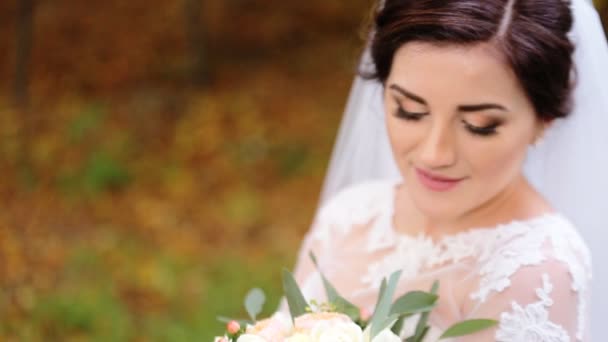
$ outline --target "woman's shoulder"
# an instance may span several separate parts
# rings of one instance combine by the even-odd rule
[[[479,240],[492,241],[488,246],[493,253],[488,253],[487,256],[494,256],[513,253],[520,254],[526,250],[534,251],[540,254],[560,255],[569,252],[576,252],[586,259],[590,256],[587,245],[574,224],[563,214],[556,212],[550,212],[529,219],[519,220],[513,220],[507,223],[498,225],[489,229],[483,228],[471,230],[469,234]]]
[[[591,259],[587,246],[573,223],[561,214],[551,213],[528,220],[515,221],[498,228],[494,241],[480,261],[478,277],[470,291],[469,297],[473,300],[468,308],[474,310],[481,305],[494,308],[500,313],[500,328],[496,336],[502,336],[501,340],[521,340],[522,331],[540,331],[548,337],[551,333],[564,332],[566,312],[570,315],[568,319],[577,324],[571,324],[572,335],[582,336],[585,325],[591,276]],[[561,312],[559,316],[549,314]]]
[[[549,267],[557,264],[559,269],[570,275],[574,288],[582,288],[586,287],[591,278],[592,270],[592,260],[590,251],[587,244],[573,222],[563,215],[559,214],[554,214],[542,225],[543,231],[541,236],[544,236],[545,242],[542,249],[544,258],[540,266]]]
[[[531,249],[535,246],[540,246],[539,251],[545,259],[560,259],[563,261],[571,257],[575,257],[581,262],[590,264],[590,253],[587,245],[572,221],[562,214],[556,212],[547,214],[528,220],[515,222],[514,226],[519,226],[520,230],[513,235],[513,238],[506,243],[505,249],[515,252],[525,246],[531,246],[527,249]]]
[[[555,265],[560,265],[561,269],[570,276],[575,284],[582,286],[588,281],[591,274],[591,258],[589,250],[585,242],[572,222],[560,213],[550,213],[528,220],[512,222],[499,227],[495,231],[494,239],[479,259],[482,279],[482,286],[471,296],[482,301],[492,292],[500,292],[511,285],[511,278],[523,269],[532,267],[539,272],[555,269]]]

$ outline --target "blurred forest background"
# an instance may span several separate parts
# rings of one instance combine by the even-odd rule
[[[0,341],[209,341],[224,328],[216,320],[217,315],[245,317],[241,299],[255,285],[264,289],[269,297],[264,314],[274,311],[281,291],[280,270],[292,267],[300,240],[310,224],[337,129],[362,46],[362,31],[374,0],[339,1],[201,0],[0,0],[0,244]],[[604,18],[608,18],[608,1],[595,1]]]

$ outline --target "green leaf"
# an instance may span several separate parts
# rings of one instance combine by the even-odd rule
[[[355,305],[351,303],[342,297],[340,296],[336,298],[336,299],[333,303],[337,306],[337,311],[346,315],[352,320],[357,322],[360,318],[360,308]]]
[[[410,315],[401,315],[392,327],[391,330],[394,333],[398,335],[400,335],[401,330],[403,329],[403,325],[404,321]]]
[[[448,338],[453,337],[457,337],[471,334],[495,326],[498,322],[494,320],[484,319],[475,319],[463,321],[453,325],[444,332],[440,337],[440,339]]]
[[[403,327],[404,319],[418,313],[431,311],[435,307],[438,296],[434,294],[421,291],[412,291],[414,292],[409,292],[397,299],[392,305],[390,314],[395,314],[399,315],[399,318],[392,328],[393,333],[399,334]]]
[[[337,297],[341,297],[333,285],[329,282],[320,269],[318,265],[317,260],[312,250],[309,254],[310,257],[317,270],[320,274],[322,278],[326,293],[327,297],[330,302],[335,302],[337,298]]]
[[[421,314],[421,315],[416,327],[415,332],[414,341],[421,341],[428,330],[427,324],[430,313],[431,312],[425,312]],[[439,281],[435,280],[437,281],[434,281],[431,287],[430,293],[434,295],[436,295],[439,287]]]
[[[308,305],[296,281],[291,272],[285,269],[284,268],[282,276],[284,292],[287,300],[291,315],[292,321],[296,318],[306,313],[306,309]]]
[[[222,316],[217,316],[216,319],[220,322],[226,324],[233,320],[238,322],[241,326],[245,326],[248,324],[252,324],[255,322],[248,320],[242,320],[234,319]]]
[[[311,259],[311,260],[317,269],[318,269],[318,262],[316,257],[313,251],[311,251],[313,250],[309,251],[309,256]]]
[[[218,316],[216,317],[218,321],[223,323],[227,323],[233,320],[234,319],[232,319],[228,317],[222,316]]]
[[[381,317],[380,308],[382,302],[386,291],[387,286],[387,282],[386,278],[383,278],[381,284],[379,291],[377,300],[374,312],[368,324],[370,328],[370,341],[374,338],[373,332],[375,332],[374,327],[378,325],[381,320],[385,319],[385,317]]]
[[[391,301],[395,291],[401,272],[402,271],[397,271],[392,273],[388,281],[383,279],[374,313],[370,321],[371,328],[370,335],[370,339],[373,339],[377,334],[381,332],[380,325],[389,318],[389,314],[391,307]]]
[[[375,329],[377,329],[378,333],[392,326],[398,321],[399,317],[398,315],[390,315],[389,317],[377,324]],[[374,330],[374,326],[372,326],[372,330]]]
[[[255,288],[250,290],[246,296],[244,304],[247,312],[252,321],[255,321],[258,314],[261,313],[264,304],[266,300],[265,294],[260,288]]]
[[[416,335],[409,337],[405,339],[405,342],[422,342],[424,339],[429,330],[430,327],[429,326],[425,326],[421,331],[419,335],[418,336]]]
[[[439,286],[439,281],[437,280],[435,280],[432,285],[431,288],[430,293],[434,294],[438,294],[437,293]]]
[[[340,295],[333,285],[329,281],[324,275],[321,271],[318,265],[317,260],[312,250],[309,255],[313,263],[321,276],[328,300],[337,306],[338,312],[343,313],[350,317],[354,321],[359,320],[360,316],[360,312],[358,307],[350,302]]]
[[[435,307],[438,296],[434,294],[421,291],[413,291],[407,293],[396,300],[393,304],[391,308],[390,314],[405,315],[410,315],[422,312],[426,312],[430,311]]]

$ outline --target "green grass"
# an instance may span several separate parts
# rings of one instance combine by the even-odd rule
[[[271,251],[267,254],[251,253],[241,248],[226,252],[220,257],[197,261],[180,256],[152,250],[141,241],[123,236],[118,238],[119,243],[110,250],[89,245],[74,249],[67,264],[60,277],[60,282],[51,293],[38,293],[26,324],[22,319],[18,325],[1,324],[0,331],[4,337],[27,341],[46,341],[50,340],[73,341],[212,341],[213,337],[222,333],[224,326],[216,319],[219,315],[237,318],[246,318],[243,302],[244,296],[253,287],[261,287],[268,297],[261,317],[268,316],[277,308],[281,292],[280,274],[282,267],[291,267],[291,258],[280,253]]]

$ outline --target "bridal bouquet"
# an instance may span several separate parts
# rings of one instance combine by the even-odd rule
[[[238,321],[220,317],[219,319],[226,323],[226,332],[223,336],[215,338],[215,342],[331,342],[335,341],[350,342],[422,342],[429,331],[428,318],[438,299],[437,292],[439,284],[435,282],[429,292],[415,291],[406,293],[392,302],[393,297],[401,271],[394,272],[388,279],[383,279],[374,311],[370,314],[354,305],[339,294],[335,288],[321,272],[321,275],[329,302],[320,304],[313,300],[308,304],[290,271],[283,270],[283,287],[289,308],[290,316],[278,313],[269,318],[259,321],[255,318],[261,311],[266,298],[260,289],[252,289],[245,299],[245,307],[251,319],[247,321]],[[477,319],[459,322],[447,329],[438,339],[442,339],[467,335],[494,326],[497,322],[493,320]],[[399,335],[403,327],[405,319],[418,314],[420,315],[413,334],[403,339]],[[316,258],[311,253],[310,257],[318,268]]]

